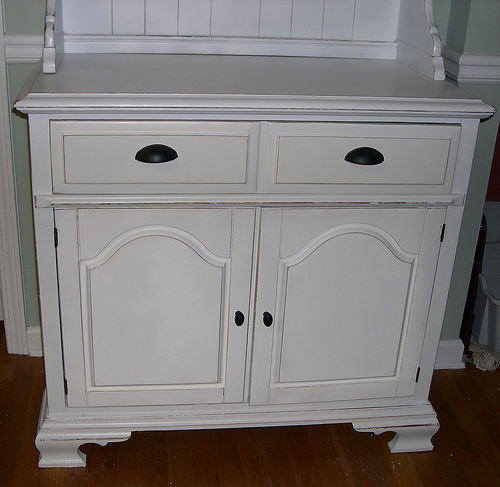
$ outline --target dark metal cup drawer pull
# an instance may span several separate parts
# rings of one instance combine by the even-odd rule
[[[150,164],[153,164],[169,162],[175,160],[178,156],[177,152],[172,148],[168,146],[161,144],[153,144],[145,147],[141,149],[136,153],[135,158],[137,161]]]
[[[369,147],[360,147],[353,150],[346,154],[345,159],[346,161],[354,164],[371,166],[380,164],[384,161],[384,157],[382,153],[376,149]]]

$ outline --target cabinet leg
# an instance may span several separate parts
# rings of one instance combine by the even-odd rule
[[[80,451],[80,446],[87,443],[94,443],[103,446],[110,442],[118,442],[127,440],[131,436],[131,431],[114,431],[98,430],[64,431],[61,429],[51,429],[50,433],[39,431],[35,441],[35,444],[40,453],[38,466],[46,468],[55,467],[86,467],[86,455]]]
[[[47,468],[52,467],[86,467],[86,455],[80,451],[80,446],[87,443],[94,443],[103,446],[110,442],[118,442],[127,440],[132,435],[130,431],[83,430],[79,431],[71,431],[59,429],[53,429],[49,432],[39,431],[35,441],[35,444],[40,453],[38,466]]]
[[[110,442],[119,442],[127,440],[131,435],[131,431],[117,428],[103,428],[93,425],[76,427],[71,423],[47,417],[47,405],[46,394],[44,393],[41,408],[37,435],[35,440],[35,444],[40,453],[38,466],[46,468],[53,467],[86,467],[86,455],[80,451],[80,446],[89,443],[94,443],[103,446]]]
[[[38,436],[35,443],[40,455],[38,465],[40,467],[86,467],[86,455],[80,451],[79,447],[84,443],[78,440],[70,440],[64,439],[62,440],[50,439]]]
[[[395,432],[395,436],[388,442],[389,450],[394,453],[429,451],[433,449],[433,445],[431,439],[438,430],[440,426],[436,418],[434,421],[430,421],[426,424],[394,425],[377,425],[353,424],[354,429],[359,432],[370,432],[378,435],[387,432]]]
[[[434,425],[432,426],[414,426],[398,428],[393,428],[396,434],[388,444],[389,448],[392,453],[428,451],[433,450],[433,445],[431,441],[432,436],[438,431],[440,425]]]

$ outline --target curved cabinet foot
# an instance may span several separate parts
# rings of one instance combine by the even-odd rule
[[[92,425],[76,427],[74,422],[52,419],[47,416],[47,396],[45,391],[42,398],[38,428],[35,444],[40,453],[38,467],[86,467],[86,455],[80,451],[80,446],[89,443],[94,443],[103,446],[110,442],[119,442],[127,440],[131,435],[131,430],[116,428],[103,428]]]
[[[80,451],[79,447],[84,443],[79,440],[72,440],[64,439],[60,440],[56,439],[49,439],[39,435],[35,440],[35,444],[40,453],[38,465],[40,467],[86,467],[86,455]]]
[[[94,443],[104,446],[110,442],[118,442],[127,440],[131,436],[131,431],[81,430],[74,430],[52,429],[46,432],[41,429],[36,437],[35,444],[40,453],[38,467],[86,467],[86,455],[80,451],[80,446],[87,443]]]
[[[397,428],[393,428],[396,434],[388,444],[389,448],[392,453],[410,452],[429,451],[433,450],[433,446],[431,439],[438,430],[440,425],[430,425],[428,426],[413,426]]]
[[[353,424],[354,429],[359,432],[370,432],[378,435],[387,432],[395,432],[395,436],[388,442],[389,450],[394,453],[429,451],[433,449],[433,445],[431,439],[439,428],[439,423],[436,418],[428,418],[431,420],[423,424],[394,424],[377,425],[372,423],[372,425],[361,423]]]

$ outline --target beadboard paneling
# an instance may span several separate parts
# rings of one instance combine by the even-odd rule
[[[328,39],[348,40],[352,39],[354,22],[354,17],[356,2],[355,0],[325,0],[323,27],[323,38]]]
[[[290,32],[292,17],[293,0],[261,0],[260,27],[260,37],[282,38],[286,38],[290,37]]]
[[[230,3],[225,0],[212,0],[212,14],[211,35],[216,36],[256,37],[259,35],[260,7],[260,0],[232,0]]]
[[[319,39],[322,37],[322,33],[324,6],[324,0],[294,0],[293,7],[291,30],[291,38],[314,38]]]
[[[146,0],[145,21],[145,35],[159,35],[163,36],[170,35],[176,35],[178,31],[178,19],[179,9],[178,0]]]
[[[145,30],[145,7],[144,0],[113,0],[113,34],[122,35],[143,35]]]
[[[178,35],[185,36],[209,36],[211,29],[211,2],[206,0],[178,0],[179,15],[178,26]],[[195,15],[191,14],[194,10],[198,13]]]
[[[353,33],[354,40],[387,41],[391,41],[396,40],[398,32],[397,32],[399,13],[399,0],[356,0],[356,4]]]
[[[111,0],[87,0],[83,2],[80,0],[67,0],[64,5],[63,14],[63,26],[66,34],[93,34],[100,35],[111,34],[112,28],[112,5]]]
[[[63,21],[66,34],[163,35],[267,38],[378,41],[394,41],[397,35],[399,0],[190,0],[85,0],[66,0],[64,6]]]

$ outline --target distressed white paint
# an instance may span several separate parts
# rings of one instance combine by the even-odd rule
[[[276,289],[273,311],[275,322],[272,330],[256,326],[254,346],[267,350],[253,364],[252,389],[251,404],[273,404],[352,399],[367,397],[393,397],[413,394],[416,387],[414,375],[419,358],[410,342],[415,345],[423,340],[423,330],[411,321],[425,311],[429,298],[429,284],[434,279],[432,270],[426,277],[424,269],[433,270],[440,247],[433,235],[443,222],[443,210],[398,210],[345,210],[337,212],[326,210],[265,210],[262,225],[262,242],[266,237],[271,242],[262,248],[261,259],[265,259],[267,272],[260,274],[257,301],[257,317],[264,309],[259,301],[268,302],[272,290]],[[423,227],[435,227],[434,231],[422,231]],[[408,232],[415,232],[413,239],[407,239]],[[353,306],[353,296],[358,304]]]
[[[351,422],[358,431],[397,433],[389,445],[393,452],[429,450],[439,422],[427,398],[457,244],[479,119],[490,115],[493,109],[447,83],[435,83],[440,51],[428,9],[432,2],[386,0],[341,2],[339,13],[350,27],[340,32],[338,42],[322,42],[324,37],[336,37],[334,26],[324,21],[334,6],[329,2],[278,2],[274,7],[260,2],[204,2],[206,10],[195,11],[193,2],[178,0],[178,35],[206,37],[169,39],[170,46],[192,55],[150,56],[67,55],[58,73],[37,78],[17,107],[30,115],[33,185],[47,387],[36,444],[41,453],[40,466],[84,466],[81,443],[123,441],[132,431],[173,429]],[[167,168],[132,167],[137,147],[157,141],[178,147],[186,169],[172,165],[173,180],[151,176]],[[397,34],[408,40],[417,34],[427,40],[409,45],[410,58],[420,45],[431,47],[416,60],[430,77],[416,76],[399,53],[387,61],[374,57],[374,44],[395,49]],[[127,32],[148,30],[148,3],[139,2],[135,16],[118,11],[129,0],[113,1],[113,26]],[[75,50],[83,46],[119,52],[128,41],[143,53],[148,50],[133,36],[97,38],[72,36]],[[352,167],[343,157],[351,146],[379,146],[387,158],[382,166]],[[284,44],[300,49],[299,57],[254,57],[256,47],[274,55]],[[342,48],[345,60],[304,56],[323,50]],[[281,8],[286,20],[275,29],[262,21],[263,12],[278,18]],[[245,56],[208,56],[209,46],[226,53],[239,48]],[[145,36],[161,53],[166,39]],[[246,317],[239,327],[234,317],[238,310]],[[244,26],[236,12],[242,12],[248,21]],[[54,248],[54,223],[59,245]]]

